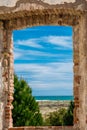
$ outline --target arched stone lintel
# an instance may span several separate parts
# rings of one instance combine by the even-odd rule
[[[7,14],[12,18],[14,18],[14,14],[16,15],[17,12],[20,12],[23,11],[21,12],[25,11],[23,12],[27,11],[40,10],[44,9],[42,10],[49,9],[61,9],[61,8],[65,9],[78,10],[78,12],[83,11],[87,11],[87,0],[71,0],[73,1],[67,0],[13,0],[15,1],[9,0],[1,0],[0,3],[1,3],[0,6],[0,19],[2,19],[2,18],[6,20],[6,19],[10,18],[10,17],[8,17],[7,18]],[[12,15],[10,15],[9,14],[10,14]]]
[[[79,24],[80,18],[82,17],[83,13],[81,12],[75,11],[73,12],[72,10],[58,9],[51,9],[47,10],[38,10],[34,12],[35,11],[27,12],[26,11],[24,12],[25,11],[21,12],[18,13],[23,15],[21,16],[20,14],[20,17],[16,17],[16,19],[14,14],[14,18],[6,20],[3,20],[4,26],[7,29],[12,30],[21,29],[34,26],[50,25],[55,25],[70,26],[77,26],[75,25]]]

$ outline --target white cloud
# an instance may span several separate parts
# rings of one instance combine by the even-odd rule
[[[35,57],[38,57],[39,60],[40,56],[47,58],[57,58],[61,60],[63,62],[56,62],[44,64],[31,63],[29,65],[28,63],[24,64],[15,64],[15,72],[20,76],[21,76],[29,82],[29,84],[33,89],[34,90],[41,90],[39,89],[45,90],[49,89],[47,90],[53,89],[53,88],[57,90],[59,89],[72,90],[72,83],[73,75],[72,77],[73,69],[73,64],[71,60],[71,55],[70,57],[64,54],[56,54],[51,51],[47,51],[45,52],[44,50],[48,49],[44,47],[44,43],[43,45],[38,44],[40,43],[45,42],[48,44],[52,44],[56,47],[60,49],[71,49],[72,47],[72,38],[67,36],[44,36],[46,37],[34,38],[32,39],[15,41],[15,47],[14,51],[15,55],[15,60],[36,60]],[[23,48],[19,47],[22,45],[26,47],[33,47],[37,49],[34,50],[30,50]],[[42,51],[38,51],[37,48],[39,49]]]
[[[34,50],[28,50],[22,49],[18,48],[20,49],[16,48],[18,49],[15,48],[14,52],[15,60],[20,59],[18,60],[22,59],[20,60],[24,60],[28,59],[26,60],[35,59],[36,55],[39,59],[40,55],[42,57],[55,57],[59,55],[51,54],[52,53],[48,53]],[[59,56],[62,56],[64,55],[60,55]]]
[[[14,48],[14,59],[17,60],[33,60],[35,58],[32,56],[30,56],[30,51],[28,50],[18,48]],[[33,51],[31,55],[34,55],[34,53]]]
[[[41,56],[43,58],[44,56],[47,60],[47,57],[49,59],[50,58],[61,59],[61,60],[65,59],[69,61],[70,60],[71,62],[71,57],[67,55],[69,54],[64,55],[63,53],[61,54],[55,53],[57,54],[54,53],[41,51],[33,50],[27,50],[18,48],[14,48],[14,56],[15,60],[19,60],[17,59],[22,60],[33,60],[37,57],[39,60]]]
[[[22,45],[36,48],[43,48],[42,45],[38,44],[43,42],[47,43],[50,43],[55,45],[64,47],[65,48],[72,48],[72,37],[70,36],[53,36],[49,35],[51,36],[45,36],[37,38],[28,39],[26,40],[22,40],[14,41],[16,42],[13,44],[17,45]]]
[[[15,70],[18,74],[19,75],[23,77],[28,81],[30,86],[34,89],[50,89],[55,88],[53,89],[59,88],[64,89],[62,88],[69,89],[70,89],[70,86],[72,90],[72,74],[73,70],[72,72],[73,67],[72,67],[73,65],[71,61],[70,63],[68,62],[66,63],[51,63],[43,65],[35,64],[15,64]]]
[[[17,52],[15,52],[14,55],[14,59],[18,59],[23,55],[21,53]]]
[[[58,45],[63,47],[66,48],[72,48],[72,37],[70,36],[50,36],[42,38],[47,42],[58,46]]]
[[[13,44],[19,45],[23,45],[24,46],[37,48],[42,48],[42,46],[38,44],[38,40],[40,39],[36,38],[37,39],[33,38],[35,39],[22,40],[15,41],[15,43]]]
[[[61,50],[67,49],[65,48],[71,49],[72,47],[71,37],[61,36],[50,36],[46,37],[43,37],[31,39],[25,40],[20,41],[22,40],[15,41],[14,45],[15,45],[14,51],[15,55],[15,60],[19,58],[25,60],[33,59],[37,56],[40,57],[38,56],[51,57],[58,57],[56,58],[65,57],[67,60],[66,55],[62,54],[57,54],[51,52],[53,51],[46,51],[46,53],[43,49],[44,48],[45,50],[49,50],[45,47],[44,46],[45,43],[43,44],[43,46],[38,43],[42,42],[46,42],[46,43],[51,44],[58,45],[54,48],[56,49],[60,49],[58,50],[63,49]],[[28,47],[33,47],[37,49],[35,49],[36,50],[32,50],[26,49],[25,51],[25,49],[26,45]],[[23,48],[21,48],[20,45],[22,45],[25,47]],[[42,49],[40,51],[37,50],[38,47],[38,49]],[[67,57],[69,57],[68,55]]]
[[[32,73],[33,71],[36,72],[43,72],[43,73],[47,72],[45,73],[50,72],[48,73],[52,72],[52,73],[57,71],[62,73],[63,72],[67,73],[65,72],[71,72],[73,64],[72,62],[61,62],[57,63],[59,62],[54,62],[54,63],[40,64],[35,63],[31,64],[33,63],[27,64],[15,64],[15,69],[20,72],[23,71],[22,67],[23,69],[24,67],[24,72],[26,72],[30,71],[29,68],[31,68]]]

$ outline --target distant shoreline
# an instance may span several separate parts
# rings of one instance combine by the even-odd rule
[[[61,101],[59,100],[64,101],[62,100],[66,101],[70,100],[74,100],[74,96],[70,95],[72,96],[34,96],[34,98],[38,101]]]
[[[38,102],[61,102],[59,101],[63,102],[68,101],[66,102],[70,101],[69,102],[72,100],[35,100]],[[73,100],[74,100],[74,99],[73,98]]]

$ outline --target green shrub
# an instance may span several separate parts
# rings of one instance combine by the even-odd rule
[[[71,101],[69,106],[68,109],[62,108],[57,111],[51,112],[45,120],[44,123],[44,125],[53,126],[66,126],[67,125],[68,126],[73,125],[73,115],[74,103],[75,102]]]
[[[64,125],[63,120],[63,118],[66,113],[66,109],[64,108],[62,108],[57,111],[51,112],[48,116],[45,121],[47,123],[43,123],[46,125],[55,126],[59,126]]]
[[[64,122],[63,120],[64,124],[65,125],[69,126],[67,125],[73,125],[73,115],[74,103],[75,102],[71,101],[68,109],[67,110],[67,111],[64,117]]]

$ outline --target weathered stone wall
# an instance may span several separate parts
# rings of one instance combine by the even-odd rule
[[[14,87],[13,86],[13,50],[12,31],[15,29],[20,29],[31,26],[48,25],[62,25],[67,26],[65,25],[72,26],[73,28],[73,46],[74,54],[73,58],[74,64],[74,94],[75,107],[74,112],[74,129],[83,130],[87,130],[87,26],[87,0],[71,0],[73,1],[67,0],[0,0],[0,130],[8,130],[9,127],[10,129],[9,130],[22,130],[26,129],[26,130],[30,129],[34,130],[35,129],[48,129],[57,130],[55,129],[61,130],[68,130],[68,129],[72,130],[72,128],[70,127],[65,127],[62,129],[62,127],[41,127],[23,128],[19,129],[19,128],[14,129],[10,127],[12,127],[12,115],[11,111],[12,109],[13,91]]]
[[[70,1],[70,0],[55,0],[55,1],[54,0],[37,0],[37,1],[40,1],[51,5],[56,5],[56,4],[64,4],[64,2],[67,2],[67,3],[74,3],[75,2],[75,0]],[[0,1],[0,6],[13,7],[16,6],[16,4],[19,0],[14,0],[13,2],[12,0],[2,0]],[[22,1],[20,0],[20,1]],[[36,2],[36,1],[35,2]]]
[[[4,103],[3,96],[5,96],[4,92],[3,94],[3,89],[2,76],[2,69],[1,58],[2,44],[2,35],[3,37],[2,32],[2,21],[0,24],[0,45],[1,43],[0,48],[0,125],[2,129],[3,125],[3,121],[4,107]]]
[[[60,9],[71,10],[71,11],[73,14],[76,9],[76,13],[78,9],[79,13],[83,10],[86,9],[87,9],[87,5],[86,7],[87,3],[86,0],[71,0],[73,1],[67,0],[13,0],[15,1],[11,0],[1,0],[0,3],[1,3],[0,10],[0,19],[7,20],[7,19],[11,19],[19,17],[22,17],[27,16],[32,14],[30,13],[34,13],[35,10],[35,14],[40,13],[37,11],[42,10],[40,11],[51,9],[55,9],[59,10]],[[43,12],[42,13],[43,15]]]
[[[5,28],[4,29],[3,22],[0,22],[0,69],[1,67],[0,76],[1,76],[0,79],[1,77],[0,82],[1,80],[0,84],[1,82],[0,87],[0,130],[5,130],[5,128],[13,127],[12,126],[12,115],[11,111],[12,107],[12,103],[11,105],[13,98],[13,88],[14,90],[13,85],[13,50],[12,35],[12,30],[9,30]]]
[[[39,127],[24,127],[16,128],[18,127],[14,128],[9,128],[9,130],[76,130],[78,129],[73,129],[73,127],[71,126],[61,127],[63,126],[43,126]]]

